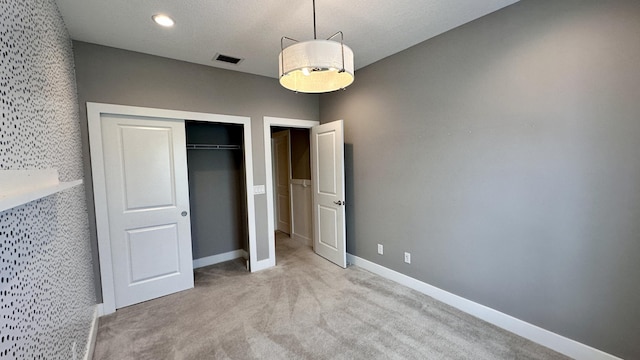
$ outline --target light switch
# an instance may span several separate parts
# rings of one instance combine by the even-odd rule
[[[263,194],[265,194],[265,185],[254,185],[254,195]]]

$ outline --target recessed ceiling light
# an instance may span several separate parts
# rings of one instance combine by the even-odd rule
[[[165,27],[172,27],[175,23],[173,19],[166,15],[161,14],[157,14],[152,16],[153,21],[158,24]]]

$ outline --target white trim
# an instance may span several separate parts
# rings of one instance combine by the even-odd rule
[[[245,177],[246,187],[249,243],[250,265],[252,269],[257,265],[256,243],[255,205],[253,194],[253,159],[251,129],[251,119],[247,117],[161,109],[120,105],[87,102],[87,113],[90,147],[96,221],[103,297],[103,310],[106,315],[115,312],[115,296],[113,278],[112,260],[109,235],[109,222],[107,208],[107,199],[104,166],[101,123],[100,125],[101,114],[116,114],[123,115],[200,121],[243,125],[244,143]]]
[[[102,308],[102,304],[97,304],[94,308],[93,317],[86,344],[85,348],[85,352],[83,358],[85,360],[92,360],[96,342],[97,338],[98,326],[98,320],[101,315]]]
[[[214,255],[193,260],[193,267],[194,269],[212,265],[232,260],[239,258],[248,258],[248,253],[243,249],[240,249],[228,252]]]
[[[506,330],[542,345],[575,359],[606,360],[622,360],[612,355],[521,320],[493,309],[456,295],[403,274],[351,254],[347,254],[348,262],[371,272],[432,297],[435,299]]]
[[[268,258],[259,262],[265,262],[263,266],[260,270],[276,265],[275,245],[274,215],[273,210],[274,202],[273,185],[271,141],[271,126],[278,126],[296,128],[311,128],[320,124],[319,121],[271,117],[264,116],[263,121],[264,149],[265,158],[266,182],[265,186],[267,201],[267,222],[268,232],[269,254]]]
[[[105,316],[104,309],[103,303],[99,303],[101,304],[97,304],[97,308],[96,309],[98,318],[99,317]]]

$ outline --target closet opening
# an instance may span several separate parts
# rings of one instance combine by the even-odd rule
[[[249,240],[246,181],[245,146],[243,135],[243,125],[197,121],[185,121],[191,222],[191,233],[194,269],[239,258],[248,259]]]
[[[285,234],[292,239],[302,242],[312,247],[313,245],[312,206],[310,143],[310,132],[308,128],[296,128],[272,126],[271,130],[272,182],[274,198],[273,206],[274,222],[274,232]]]

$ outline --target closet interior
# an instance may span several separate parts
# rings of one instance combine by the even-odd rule
[[[246,204],[246,196],[243,125],[225,124],[194,121],[185,121],[186,131],[187,154],[191,219],[191,230],[194,267],[200,267],[242,256],[246,258],[248,249],[248,220]]]

